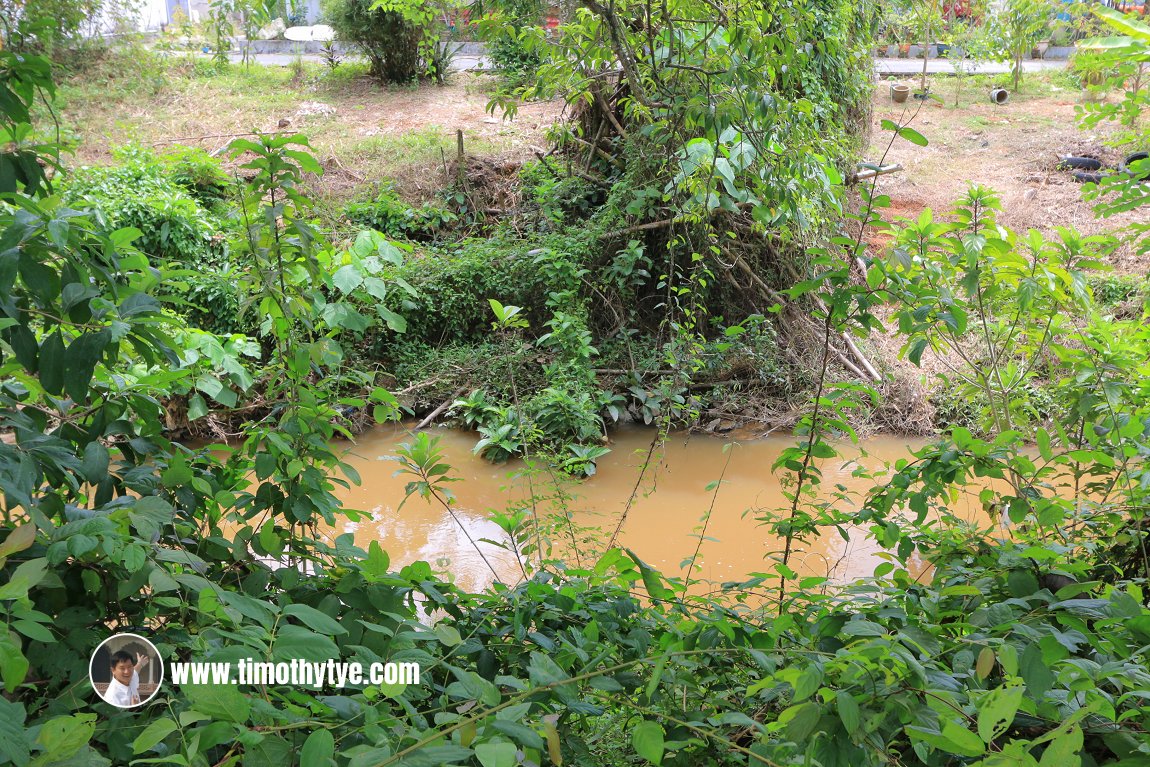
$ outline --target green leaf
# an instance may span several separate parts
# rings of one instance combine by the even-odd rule
[[[31,639],[49,644],[57,641],[55,637],[50,630],[40,623],[31,620],[21,619],[17,619],[11,624],[13,629]]]
[[[248,698],[232,685],[198,685],[186,684],[180,687],[180,691],[189,699],[192,709],[208,716],[215,720],[242,723],[246,722],[250,716],[251,704]]]
[[[929,142],[921,133],[909,127],[903,127],[898,130],[899,136],[919,146],[927,146]]]
[[[839,691],[836,697],[836,701],[840,717],[847,732],[853,735],[858,730],[860,723],[860,710],[857,702],[852,695],[844,691]]]
[[[824,675],[822,669],[816,665],[812,665],[802,671],[794,683],[794,702],[799,702],[808,698],[818,690],[822,683]]]
[[[378,541],[373,540],[369,545],[368,552],[368,556],[360,562],[360,566],[364,572],[372,576],[381,577],[387,574],[390,564],[389,555],[383,550]]]
[[[568,676],[558,664],[547,655],[537,652],[531,652],[528,667],[528,671],[531,682],[537,685],[551,685],[567,680]]]
[[[35,336],[27,326],[19,325],[13,328],[10,343],[18,362],[30,373],[35,374],[38,369],[39,346]]]
[[[443,645],[449,647],[453,647],[461,644],[462,639],[458,630],[451,626],[444,623],[440,623],[435,626],[433,630],[435,634]]]
[[[989,744],[1006,732],[1012,723],[1022,699],[1024,688],[1019,683],[1010,686],[996,688],[980,699],[979,703],[978,732],[984,743]]]
[[[407,329],[407,321],[404,317],[380,304],[375,310],[393,332],[400,333],[405,333]]]
[[[347,630],[335,619],[317,609],[301,603],[293,603],[283,608],[283,614],[297,618],[309,627],[323,634],[330,636],[346,634]]]
[[[507,742],[489,742],[476,745],[474,749],[476,757],[483,767],[514,767],[517,763],[517,749],[514,744]]]
[[[1046,461],[1050,461],[1054,455],[1051,447],[1051,441],[1049,433],[1045,428],[1038,428],[1036,432],[1036,442],[1039,449],[1040,456]]]
[[[137,737],[133,744],[133,752],[138,755],[152,749],[171,733],[179,728],[174,720],[163,718],[154,721]]]
[[[797,743],[802,743],[814,731],[822,715],[821,707],[813,702],[806,702],[797,705],[793,705],[782,711],[778,718],[778,722],[785,726],[787,739]]]
[[[81,466],[84,479],[91,484],[97,484],[108,477],[110,458],[107,448],[100,441],[92,441],[85,447]]]
[[[670,600],[674,598],[674,592],[663,584],[660,574],[648,566],[630,549],[625,549],[640,571],[645,587],[652,598],[658,600]]]
[[[1039,762],[1039,767],[1080,767],[1082,759],[1078,752],[1082,749],[1084,741],[1083,732],[1077,725],[1058,735],[1047,747],[1043,753]]]
[[[94,333],[84,333],[69,346],[64,371],[64,387],[69,397],[78,403],[87,401],[89,388],[97,365],[110,339],[110,331],[105,329]]]
[[[333,762],[335,744],[333,735],[329,729],[323,728],[312,732],[305,741],[300,753],[300,764],[309,767],[327,767]]]
[[[981,756],[985,750],[985,745],[979,736],[952,721],[948,721],[943,724],[941,733],[936,731],[916,726],[909,726],[905,728],[908,735],[946,753],[962,756],[973,757]]]
[[[1022,652],[1020,673],[1033,700],[1041,701],[1046,692],[1050,690],[1054,682],[1054,676],[1048,665],[1043,658],[1041,649],[1037,643],[1032,643]]]
[[[48,763],[66,760],[88,744],[95,730],[96,714],[79,714],[71,716],[58,717],[48,720],[41,728],[36,740],[43,748],[42,758]]]
[[[8,582],[0,586],[0,600],[21,599],[26,597],[30,589],[36,585],[45,577],[47,564],[47,560],[43,558],[38,558],[21,563],[10,575]]]
[[[1112,27],[1144,43],[1150,43],[1150,26],[1126,17],[1123,13],[1105,7],[1096,7],[1092,9],[1094,13],[1105,21]]]
[[[924,338],[917,338],[910,343],[907,358],[911,363],[917,366],[920,365],[922,355],[928,345],[928,340]]]
[[[663,727],[657,722],[649,720],[644,720],[637,725],[632,732],[631,742],[637,754],[648,761],[656,765],[661,764],[665,749],[664,732]]]
[[[273,660],[277,662],[290,662],[295,658],[315,662],[321,662],[340,657],[339,649],[331,639],[326,636],[308,630],[302,627],[288,624],[280,626],[273,647]]]
[[[26,713],[22,705],[0,697],[0,763],[10,762],[18,767],[28,764],[30,753],[27,731],[24,724]]]
[[[354,266],[349,264],[342,267],[335,272],[332,276],[333,284],[342,292],[346,294],[350,293],[363,284],[363,277],[359,269]]]
[[[41,345],[39,355],[39,376],[41,385],[48,394],[59,396],[64,393],[65,347],[60,332],[56,331],[47,337]]]
[[[0,678],[3,682],[5,689],[9,692],[14,692],[26,677],[29,667],[29,663],[17,644],[8,636],[0,636]]]
[[[243,762],[244,767],[284,767],[291,764],[293,748],[291,744],[282,736],[274,734],[264,734],[256,744],[246,746]],[[305,762],[300,764],[309,764]]]

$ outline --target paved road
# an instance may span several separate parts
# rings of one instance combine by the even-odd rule
[[[921,74],[923,62],[921,59],[875,58],[876,71],[881,75],[904,76]],[[1008,63],[981,61],[968,61],[964,71],[969,74],[1002,74],[1011,72],[1013,67]],[[1052,60],[1048,61],[1032,60],[1022,62],[1024,72],[1064,69],[1069,63],[1065,60]],[[955,71],[951,62],[946,59],[932,59],[927,61],[927,73],[953,75]]]
[[[298,55],[281,53],[254,53],[251,58],[255,63],[267,66],[289,66],[297,57],[307,62],[321,63],[325,60],[320,55],[307,53]],[[454,58],[452,68],[461,71],[484,69],[490,66],[488,58],[484,56],[474,56],[458,55]],[[341,61],[347,62],[354,61],[363,61],[362,57],[350,55],[341,56]],[[237,52],[229,52],[229,58],[234,63],[239,63],[242,59],[242,55]],[[197,56],[204,58],[211,58],[211,54],[197,52]]]
[[[922,59],[875,58],[876,72],[881,76],[908,76],[922,74]],[[980,61],[967,63],[966,74],[1003,74],[1012,71],[1009,63]],[[487,56],[457,55],[453,61],[453,69],[463,71],[488,69],[491,65]],[[269,66],[289,66],[298,57],[294,54],[278,53],[253,54],[253,60],[257,63]],[[1064,60],[1040,61],[1023,61],[1023,72],[1033,72],[1066,68],[1068,62]],[[932,59],[927,62],[927,74],[953,75],[955,70],[947,59]],[[305,54],[297,56],[305,61],[318,63],[324,61],[319,54]],[[232,52],[229,56],[234,63],[241,60],[240,53]],[[343,56],[344,61],[358,60],[357,56]],[[210,54],[198,53],[202,57],[210,57]]]

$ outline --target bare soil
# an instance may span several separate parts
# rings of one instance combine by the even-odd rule
[[[341,69],[335,77],[314,66],[298,76],[285,67],[233,67],[224,74],[205,76],[178,62],[134,78],[105,70],[89,71],[67,84],[62,120],[78,140],[74,163],[97,165],[113,163],[113,150],[130,141],[159,150],[174,143],[195,146],[220,154],[236,133],[288,131],[306,134],[326,173],[314,186],[320,196],[336,199],[368,196],[381,182],[391,183],[414,201],[427,198],[446,185],[445,167],[457,154],[457,133],[462,130],[465,153],[516,161],[531,157],[532,148],[546,145],[546,131],[559,115],[561,104],[524,103],[512,121],[485,111],[495,85],[493,77],[457,72],[446,86],[385,87],[367,77]]]
[[[892,207],[883,214],[890,220],[917,216],[925,207],[944,214],[972,183],[989,187],[998,193],[1003,209],[998,222],[1020,233],[1032,228],[1053,236],[1057,227],[1073,227],[1085,235],[1110,233],[1147,214],[1136,211],[1108,219],[1096,219],[1091,204],[1082,199],[1082,185],[1067,171],[1058,169],[1060,155],[1089,156],[1103,161],[1104,167],[1116,167],[1124,153],[1106,143],[1115,131],[1105,124],[1087,132],[1077,127],[1075,109],[1082,101],[1079,92],[1041,82],[1029,85],[1039,95],[1016,94],[1002,107],[991,103],[985,86],[969,83],[958,108],[954,106],[953,79],[935,78],[931,85],[946,104],[928,101],[926,106],[892,104],[885,82],[876,89],[873,137],[867,160],[879,161],[892,135],[880,127],[882,119],[907,122],[930,140],[924,148],[901,139],[894,142],[884,161],[902,163],[905,171],[881,178],[877,189],[890,197]],[[1117,272],[1147,274],[1150,257],[1139,256],[1124,244],[1109,259]]]

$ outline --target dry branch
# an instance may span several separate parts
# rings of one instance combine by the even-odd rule
[[[416,426],[416,430],[421,430],[427,427],[447,409],[456,398],[462,395],[466,392],[466,387],[460,387],[448,398],[429,414]]]

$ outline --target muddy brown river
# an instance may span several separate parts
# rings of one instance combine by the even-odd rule
[[[769,555],[782,547],[755,518],[757,510],[778,510],[788,506],[778,479],[769,469],[782,449],[795,443],[790,435],[745,440],[681,434],[672,435],[655,453],[641,483],[637,481],[654,433],[649,429],[625,428],[612,432],[611,453],[600,460],[596,476],[564,486],[575,523],[603,531],[590,536],[602,549],[639,484],[617,541],[669,576],[684,576],[683,561],[695,552],[703,516],[713,507],[692,579],[716,582],[741,580],[755,573],[774,572]],[[376,539],[389,554],[394,568],[422,559],[466,589],[480,589],[496,577],[469,540],[506,541],[504,532],[491,519],[491,513],[521,504],[529,493],[522,460],[495,466],[471,454],[477,435],[451,429],[431,429],[459,481],[452,483],[454,517],[438,503],[413,497],[403,504],[407,476],[395,476],[399,464],[389,460],[400,444],[411,439],[410,426],[378,426],[359,437],[346,458],[362,475],[363,484],[340,493],[347,507],[368,511],[371,520],[341,522],[332,533],[351,533],[362,548]],[[870,575],[882,560],[879,547],[858,531],[849,542],[832,530],[798,552],[790,564],[801,575],[819,575],[842,581]],[[874,482],[852,476],[854,458],[871,470],[909,455],[910,450],[925,444],[925,440],[877,435],[864,440],[865,455],[849,444],[840,448],[846,457],[822,462],[823,488],[841,485],[861,496]],[[514,583],[523,576],[514,555],[493,543],[477,543],[503,582]],[[556,534],[556,554],[585,565],[587,549],[579,556]],[[536,473],[531,480],[536,496],[550,493],[548,474]],[[968,499],[952,511],[972,520],[983,513]],[[717,493],[712,484],[723,477]]]

